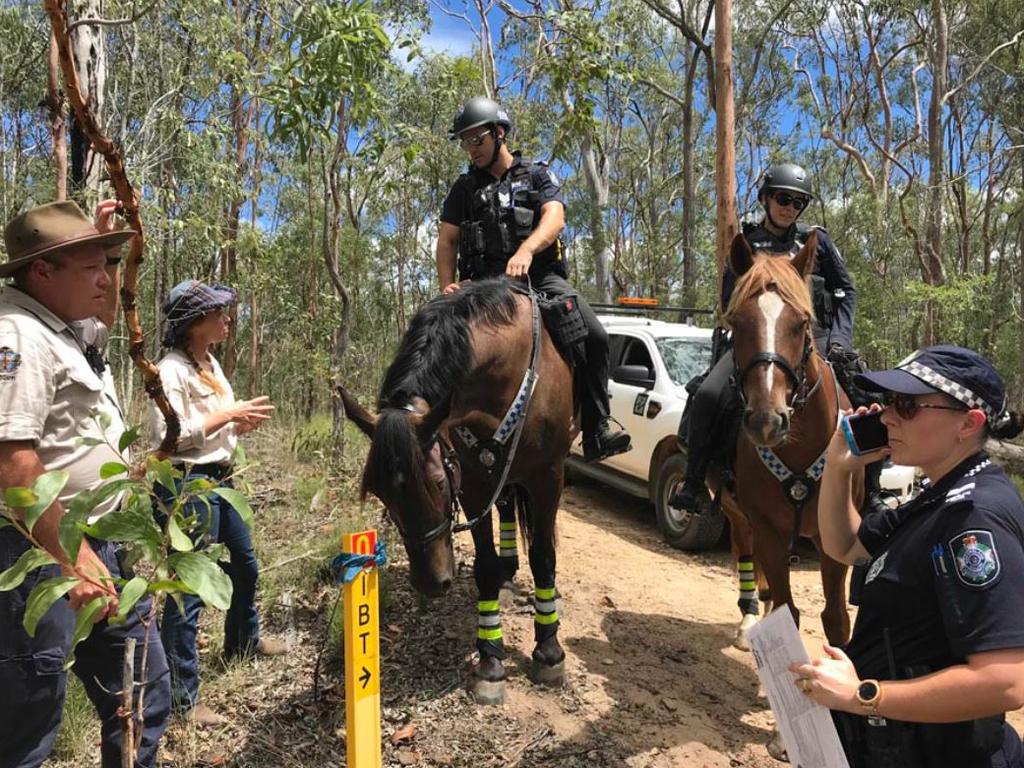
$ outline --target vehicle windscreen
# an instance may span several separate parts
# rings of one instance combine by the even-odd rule
[[[706,369],[710,363],[711,353],[711,339],[675,338],[658,338],[656,343],[673,383],[683,386],[692,378]]]

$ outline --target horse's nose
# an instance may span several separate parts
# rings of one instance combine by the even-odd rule
[[[449,592],[452,585],[452,578],[446,578],[440,581],[440,586],[442,594]]]
[[[787,435],[790,425],[790,415],[787,409],[747,409],[744,413],[744,427],[757,445],[771,446],[778,444]]]

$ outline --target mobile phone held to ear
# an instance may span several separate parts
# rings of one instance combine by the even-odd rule
[[[881,410],[862,414],[844,416],[841,422],[841,427],[852,454],[861,455],[879,450],[888,445],[888,434],[887,429],[881,421]]]

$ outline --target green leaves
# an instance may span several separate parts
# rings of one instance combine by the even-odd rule
[[[8,506],[17,509],[22,509],[25,526],[30,533],[36,522],[58,497],[68,480],[70,474],[63,470],[53,470],[42,474],[37,478],[30,489],[18,487],[12,487],[5,490],[4,499]]]
[[[22,584],[29,573],[36,568],[46,565],[56,563],[55,559],[45,550],[34,548],[30,548],[23,553],[16,563],[0,574],[0,591],[8,591],[16,588]]]
[[[29,636],[34,637],[38,623],[54,603],[66,594],[79,583],[79,579],[72,577],[58,576],[46,580],[37,585],[30,593],[26,603],[23,619],[23,626]]]
[[[111,597],[101,596],[95,598],[78,611],[73,632],[71,648],[64,666],[65,670],[69,669],[74,663],[74,651],[78,644],[89,636],[95,624],[97,614],[109,604]]]
[[[243,494],[236,490],[229,488],[219,487],[212,490],[213,493],[221,497],[237,510],[240,516],[251,529],[253,521],[253,512],[247,499]]]
[[[232,591],[232,585],[229,577],[220,567],[203,553],[186,552],[173,554],[169,558],[169,564],[180,580],[201,597],[205,604],[224,610],[230,606]]]
[[[147,581],[140,576],[135,576],[125,584],[121,591],[119,599],[118,612],[114,620],[116,622],[120,622],[124,621],[128,614],[142,597],[146,594],[148,586]]]
[[[182,552],[186,552],[190,551],[194,548],[192,540],[182,530],[179,524],[176,516],[172,516],[168,519],[167,530],[171,546],[177,551]]]

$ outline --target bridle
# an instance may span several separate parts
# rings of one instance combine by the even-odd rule
[[[437,446],[440,450],[442,466],[448,488],[448,500],[442,522],[424,533],[414,536],[404,529],[397,515],[389,514],[406,546],[421,548],[450,532],[458,533],[476,528],[483,521],[489,519],[490,512],[505,486],[525,424],[536,381],[541,348],[541,318],[538,297],[531,285],[528,290],[532,309],[532,343],[531,360],[517,394],[513,399],[493,438],[479,451],[478,458],[485,467],[491,467],[496,459],[494,451],[510,439],[503,467],[492,496],[481,512],[474,516],[468,514],[462,504],[462,468],[458,453],[448,438],[438,429],[423,445],[424,454],[428,454]],[[411,404],[403,408],[414,413],[419,412]],[[460,514],[465,518],[465,522],[458,522]]]
[[[747,405],[744,383],[747,376],[758,365],[777,365],[782,369],[793,386],[792,392],[787,401],[787,406],[792,411],[800,411],[821,385],[821,376],[809,387],[807,379],[807,366],[814,349],[809,320],[807,320],[805,329],[803,350],[799,364],[794,368],[786,358],[773,351],[761,351],[752,356],[741,370],[734,357],[734,370],[733,379],[743,407]]]

